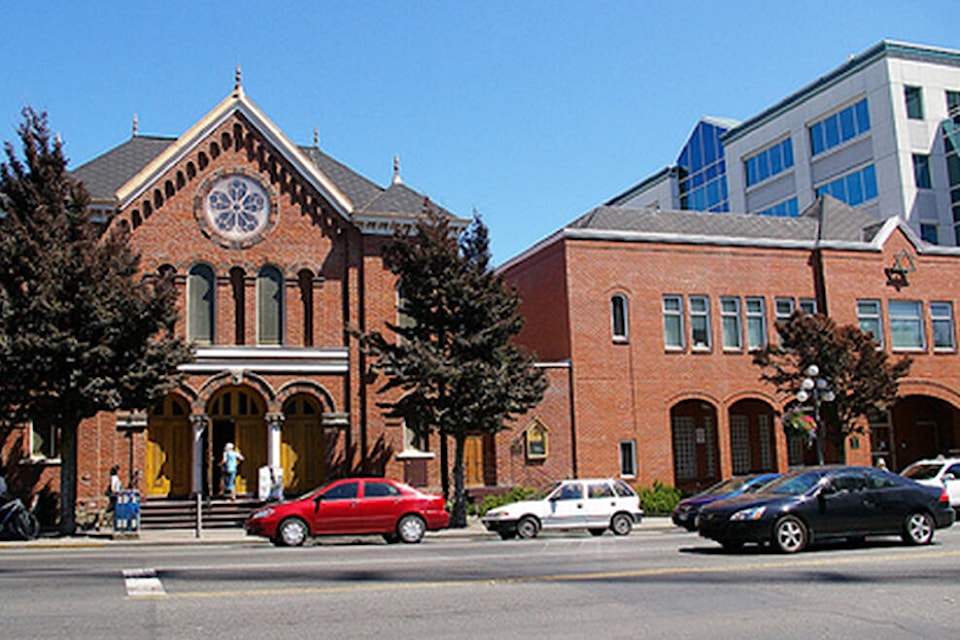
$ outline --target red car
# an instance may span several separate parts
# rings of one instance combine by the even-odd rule
[[[446,528],[450,521],[442,496],[422,492],[405,484],[384,478],[348,478],[331,482],[295,500],[267,505],[250,515],[243,525],[247,534],[267,537],[277,546],[300,546],[310,536],[333,535],[379,534],[388,542],[419,543],[426,531]]]

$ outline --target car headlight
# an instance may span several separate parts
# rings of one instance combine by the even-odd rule
[[[497,512],[491,511],[486,514],[487,519],[498,519],[503,517],[506,515],[505,512]]]
[[[758,507],[752,507],[735,512],[730,518],[731,521],[754,521],[759,519],[765,514],[765,506],[760,506]]]
[[[265,508],[256,512],[250,516],[250,519],[260,519],[265,518],[273,514],[274,510],[271,508]]]

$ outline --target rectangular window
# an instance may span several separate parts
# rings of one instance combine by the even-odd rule
[[[809,125],[808,129],[812,154],[814,156],[859,136],[870,130],[870,120],[867,100],[864,98],[858,102]]]
[[[627,318],[627,302],[626,297],[620,294],[617,294],[611,297],[611,307],[613,339],[619,342],[623,342],[628,339]]]
[[[954,91],[946,90],[946,97],[948,117],[953,118],[955,123],[960,123],[960,91]]]
[[[781,322],[786,322],[793,315],[795,307],[793,298],[776,298],[775,303],[775,311],[776,321]]]
[[[921,307],[920,301],[908,301],[898,300],[889,302],[888,308],[890,323],[891,340],[893,349],[899,349],[920,350],[925,348]]]
[[[59,449],[60,431],[59,427],[46,418],[37,418],[31,422],[30,445],[32,457],[51,460],[58,459],[60,454]]]
[[[745,299],[745,305],[747,336],[747,346],[749,350],[756,350],[765,346],[767,342],[765,306],[765,300],[761,297],[749,297]]]
[[[682,296],[674,295],[663,295],[663,304],[664,338],[665,347],[669,349],[681,349],[685,347],[683,339],[684,333],[682,306]]]
[[[929,155],[921,154],[912,154],[915,181],[915,185],[919,188],[924,189],[928,189],[932,188],[930,168]]]
[[[914,86],[904,86],[904,94],[908,119],[923,119],[924,115],[923,113],[922,88]]]
[[[799,213],[798,208],[798,203],[797,198],[791,198],[759,212],[760,215],[765,215],[777,217],[798,217]]]
[[[930,302],[930,311],[933,333],[934,350],[954,350],[956,347],[954,322],[952,314],[952,303],[948,302]]]
[[[709,297],[698,295],[689,297],[689,309],[691,328],[691,344],[694,349],[707,349],[711,348],[710,332]]]
[[[830,195],[852,206],[856,206],[862,203],[876,198],[878,194],[877,189],[875,169],[872,164],[862,169],[840,177],[819,186],[815,189],[816,197],[824,195]]]
[[[788,138],[744,160],[747,178],[747,187],[755,184],[785,171],[793,166],[792,140]]]
[[[879,349],[883,347],[883,339],[881,313],[881,304],[879,300],[857,300],[856,304],[859,329],[866,334],[871,334]]]
[[[938,244],[938,225],[931,223],[921,223],[920,227],[921,237],[925,242],[935,245]]]
[[[817,304],[815,299],[811,298],[801,298],[799,301],[799,307],[802,312],[809,315],[816,314],[817,312]]]
[[[740,312],[740,299],[735,297],[725,297],[721,299],[721,315],[723,339],[723,348],[729,350],[742,349],[741,315]]]
[[[623,477],[635,477],[637,474],[636,440],[626,440],[620,442],[620,475]]]

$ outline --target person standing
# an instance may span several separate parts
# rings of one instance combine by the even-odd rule
[[[220,465],[223,470],[223,474],[224,494],[228,496],[230,500],[235,500],[236,496],[235,484],[237,471],[239,465],[244,459],[243,455],[235,449],[233,443],[227,443],[225,446],[222,459]]]
[[[108,506],[104,515],[107,522],[111,524],[113,523],[115,516],[117,500],[119,495],[124,489],[123,484],[119,475],[119,465],[113,465],[110,470],[110,478],[109,485],[106,492],[109,502]]]

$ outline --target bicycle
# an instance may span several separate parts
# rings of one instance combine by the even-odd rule
[[[0,506],[0,533],[27,540],[33,540],[37,538],[40,532],[40,524],[32,509],[28,509],[19,498],[15,498]]]

